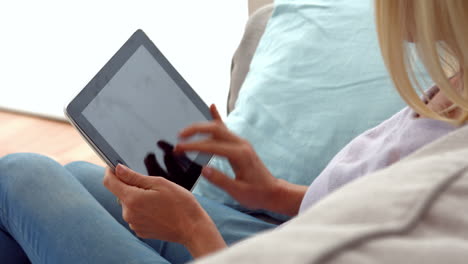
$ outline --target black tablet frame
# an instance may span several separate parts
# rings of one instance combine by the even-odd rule
[[[155,45],[141,29],[135,32],[117,52],[102,68],[91,80],[84,88],[66,107],[65,112],[71,122],[80,132],[101,158],[113,169],[120,163],[126,165],[125,161],[111,146],[85,117],[82,113],[87,106],[108,83],[140,46],[144,46],[184,93],[208,120],[212,120],[209,108],[192,88],[169,62]],[[182,186],[191,191],[198,179],[200,167],[194,165],[189,168],[188,175],[198,175],[195,179],[191,179],[191,186]],[[212,155],[200,154],[193,160],[197,164],[203,166],[208,163]]]

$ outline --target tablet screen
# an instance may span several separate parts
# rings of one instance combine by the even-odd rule
[[[177,143],[177,132],[196,121],[205,121],[206,118],[177,85],[168,73],[160,65],[146,48],[142,44],[83,110],[83,115],[89,122],[105,139],[120,156],[129,167],[138,172],[147,175],[152,175],[148,168],[148,158],[154,153],[152,157],[156,159],[157,165],[167,171],[168,156],[164,152]],[[198,153],[186,154],[190,160],[194,160]]]

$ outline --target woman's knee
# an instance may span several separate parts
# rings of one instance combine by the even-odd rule
[[[43,155],[32,153],[16,153],[7,155],[0,159],[0,188],[8,188],[9,190],[14,189],[14,186],[29,187],[34,188],[38,182],[45,184],[49,181],[53,180],[54,173],[51,172],[63,169],[61,165],[52,159]]]
[[[102,181],[104,175],[105,169],[102,167],[88,162],[82,161],[76,161],[65,165],[64,167],[79,181],[83,184],[87,185],[86,183],[90,182],[94,183]]]
[[[109,199],[115,202],[112,194],[104,187],[102,183],[105,171],[103,167],[90,163],[81,161],[77,161],[65,165],[65,167],[87,190],[92,195],[102,204],[105,204]]]
[[[104,187],[102,182],[103,180],[105,169],[102,167],[91,163],[79,161],[67,164],[65,167],[87,190],[114,218],[122,224],[122,225],[127,226],[123,220],[121,216],[121,207],[117,202],[115,197],[109,190]]]

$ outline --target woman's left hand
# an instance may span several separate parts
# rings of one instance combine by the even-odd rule
[[[121,201],[123,218],[128,223],[130,228],[141,238],[149,238],[175,242],[185,245],[195,257],[203,254],[225,246],[224,242],[211,219],[203,209],[193,195],[184,188],[161,177],[147,176],[135,172],[120,164],[116,167],[115,174],[107,168],[103,184]],[[210,242],[203,242],[199,240],[202,238],[209,238]]]

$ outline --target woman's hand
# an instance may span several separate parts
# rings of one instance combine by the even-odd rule
[[[185,245],[195,258],[226,246],[222,238],[211,219],[206,213],[192,194],[182,187],[169,181],[162,177],[144,176],[120,164],[116,167],[115,174],[108,168],[104,178],[104,185],[121,200],[123,218],[128,223],[130,228],[141,238],[149,238],[175,242]]]
[[[227,158],[235,174],[235,179],[230,178],[221,172],[213,168],[208,167],[204,167],[202,171],[203,176],[209,181],[220,188],[223,189],[235,199],[245,206],[252,209],[266,209],[291,215],[296,214],[300,204],[301,199],[305,192],[305,188],[300,188],[299,200],[294,206],[284,204],[281,200],[285,197],[291,188],[297,188],[291,184],[276,178],[272,175],[257,155],[249,142],[241,138],[230,132],[223,122],[215,106],[211,105],[210,110],[213,118],[213,122],[199,123],[195,124],[181,131],[179,137],[186,138],[199,134],[206,134],[210,137],[199,141],[183,143],[177,144],[174,150],[177,153],[188,151],[198,151],[213,154]]]

